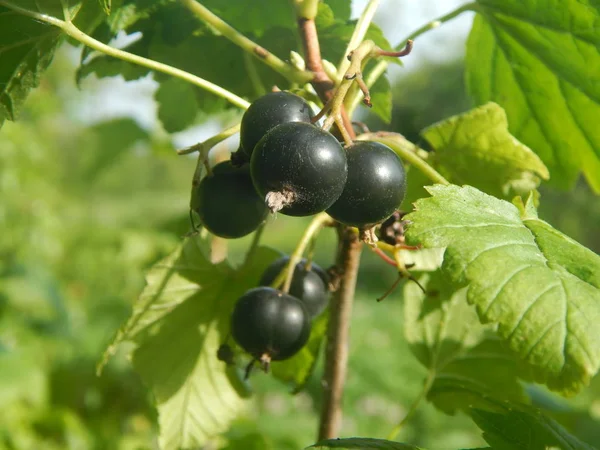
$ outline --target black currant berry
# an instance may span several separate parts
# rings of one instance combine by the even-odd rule
[[[266,365],[272,360],[283,360],[292,356],[304,346],[310,334],[311,324],[309,315],[303,303],[298,299],[273,288],[267,287],[258,287],[247,291],[237,302],[231,317],[231,333],[237,343],[257,360]]]
[[[269,211],[264,204],[264,200],[259,197],[254,190],[248,166],[239,168],[233,167],[230,161],[224,161],[214,167],[211,174],[202,179],[198,186],[193,189],[192,193],[191,208],[199,215],[202,225],[213,234],[225,238],[238,238],[253,232],[265,219]]]
[[[333,135],[311,124],[296,122],[279,125],[265,135],[255,147],[251,160],[251,173],[255,188],[264,199],[270,210],[292,216],[307,216],[323,211],[333,204],[343,191],[347,176],[347,164],[345,151]]]
[[[405,170],[399,157],[389,147],[376,142],[364,141],[355,143],[347,148],[348,168],[348,178],[343,192],[336,202],[327,210],[328,214],[336,220],[344,224],[362,228],[374,225],[389,217],[400,205],[404,198],[406,187]]]
[[[294,94],[287,92],[281,91],[267,94],[254,101],[244,114],[241,122],[240,137],[240,145],[244,152],[249,156],[251,155],[255,146],[265,134],[278,125],[290,122],[305,122],[310,123],[313,116],[312,110],[307,102],[302,98]]]
[[[307,269],[307,262],[304,258],[295,268],[289,292],[289,294],[299,299],[304,303],[311,318],[318,316],[324,310],[327,305],[328,295],[328,277],[324,270],[314,263],[311,263],[310,269]],[[278,259],[269,265],[261,277],[259,284],[263,286],[268,286],[272,284],[280,273],[285,269],[289,261],[289,257],[285,256]]]

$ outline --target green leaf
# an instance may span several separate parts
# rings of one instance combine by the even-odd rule
[[[467,303],[465,287],[456,291],[439,271],[422,276],[419,280],[422,285],[426,286],[427,295],[414,283],[407,283],[404,290],[404,323],[405,334],[413,352],[419,361],[428,369],[430,386],[427,398],[446,413],[454,413],[456,409],[474,404],[471,399],[464,399],[448,393],[444,387],[449,382],[459,382],[466,385],[471,385],[480,391],[500,399],[525,402],[528,398],[517,378],[521,370],[515,357],[493,333],[490,326],[485,327],[480,324],[474,308]]]
[[[508,131],[508,122],[504,110],[496,103],[488,103],[466,113],[455,116],[424,129],[421,134],[435,150],[433,162],[437,170],[454,184],[469,184],[498,197],[510,198],[530,191],[536,188],[542,179],[547,180],[549,176],[548,170],[536,154],[513,137]]]
[[[111,0],[99,0],[99,2],[104,11],[107,15],[110,15],[111,11]]]
[[[595,2],[576,0],[553,1],[521,0],[478,0],[478,12],[467,44],[467,82],[469,91],[479,104],[494,100],[506,110],[511,131],[517,138],[536,152],[550,170],[552,183],[563,188],[572,186],[581,170],[596,192],[600,192],[600,130],[597,126],[597,119],[600,115],[600,86],[596,81],[600,63],[600,29],[596,25],[600,17],[600,6]]]
[[[334,439],[321,440],[308,448],[335,448],[350,449],[373,450],[424,450],[419,447],[381,439],[367,438],[362,438],[354,437],[356,438]]]
[[[319,357],[321,347],[326,334],[328,321],[328,313],[323,313],[313,321],[310,338],[306,345],[295,355],[291,358],[285,361],[275,361],[271,363],[271,373],[277,378],[287,383],[293,383],[294,388],[292,392],[296,393],[303,389],[313,372]]]
[[[243,33],[251,33],[256,36],[261,36],[268,30],[277,27],[292,29],[296,28],[296,24],[295,11],[291,2],[278,0],[237,0],[234,2],[225,2],[221,0],[206,0],[201,3],[217,15],[234,28]]]
[[[549,448],[593,450],[593,447],[582,442],[570,434],[556,422],[540,413],[529,410],[521,410],[513,408],[509,410],[505,414],[475,409],[471,411],[471,416],[477,424],[484,432],[483,437],[494,449],[503,450],[545,450]]]
[[[333,24],[319,29],[319,39],[323,58],[332,61],[339,61],[343,57],[346,50],[346,46],[352,35],[356,24],[356,20],[344,22],[337,20]],[[385,50],[391,50],[392,48],[379,27],[375,24],[371,24],[365,36],[365,40],[373,40],[377,46]],[[390,62],[398,64],[402,64],[399,58],[385,58]]]
[[[371,111],[378,116],[386,123],[389,124],[392,118],[392,96],[391,87],[386,75],[382,75],[371,88],[370,91],[372,105]]]
[[[399,256],[405,265],[410,268],[411,273],[418,272],[430,272],[435,271],[440,268],[443,258],[443,249],[428,249],[422,248],[417,250],[408,250],[402,249],[398,251]]]
[[[406,165],[407,176],[406,177],[407,183],[406,194],[401,206],[401,211],[411,211],[413,208],[413,203],[419,199],[428,196],[425,186],[431,185],[431,180],[419,170],[413,166]]]
[[[39,85],[41,76],[52,60],[54,52],[60,42],[61,34],[59,29],[53,26],[36,21],[0,5],[0,53],[2,60],[0,67],[0,128],[6,119],[14,121],[18,116],[24,101],[31,90]]]
[[[472,403],[474,407],[465,407],[464,410],[483,431],[483,438],[491,445],[494,450],[546,450],[550,448],[558,448],[566,450],[594,450],[594,447],[582,442],[572,435],[559,424],[547,416],[539,409],[525,404],[507,401],[502,401],[479,390],[476,386],[463,384],[458,380],[449,380],[444,387],[447,395],[453,394],[457,398],[463,398],[462,404],[466,404],[466,399]]]
[[[589,273],[600,271],[600,257],[589,254],[576,271],[565,264],[566,257],[557,258],[557,252],[545,252],[521,217],[518,208],[508,202],[494,198],[471,187],[446,186],[436,185],[427,189],[433,197],[416,201],[416,210],[405,218],[413,222],[406,234],[408,242],[434,248],[445,248],[442,271],[460,286],[468,286],[467,300],[476,306],[480,321],[498,323],[498,334],[533,368],[536,381],[545,383],[552,389],[568,393],[576,392],[589,382],[600,366],[600,330],[596,325],[600,319],[600,290],[576,275],[582,271]],[[565,241],[560,256],[581,251],[573,242]]]
[[[520,210],[524,224],[528,227],[535,237],[536,243],[547,257],[563,267],[572,274],[595,287],[600,289],[600,272],[598,264],[598,255],[578,243],[554,228],[546,222],[539,219],[537,211],[534,205],[534,196],[530,195],[525,205],[522,205],[521,199],[516,199],[519,203],[516,205]]]
[[[170,133],[180,131],[186,128],[193,123],[198,113],[199,107],[195,95],[195,89],[188,83],[182,80],[171,78],[159,84],[161,85],[155,94],[155,98],[158,104],[158,117],[161,121],[165,130]]]
[[[346,21],[350,19],[351,13],[351,0],[325,0],[325,4],[327,4],[330,8],[334,14],[334,17],[339,20]]]
[[[160,432],[159,441],[161,448],[167,450],[202,446],[210,439],[226,430],[244,406],[243,397],[247,395],[242,383],[226,365],[217,359],[217,348],[225,341],[229,331],[230,315],[236,301],[247,289],[256,285],[263,269],[279,255],[272,249],[258,248],[250,264],[234,271],[227,263],[210,264],[204,243],[199,237],[187,238],[176,251],[153,267],[147,277],[147,285],[136,304],[130,319],[117,335],[107,354],[113,353],[116,345],[124,341],[133,341],[137,346],[133,354],[133,364],[153,393],[158,407]]]

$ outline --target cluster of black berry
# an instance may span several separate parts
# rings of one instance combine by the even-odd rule
[[[292,281],[288,294],[270,286],[289,263],[289,257],[282,257],[271,264],[265,271],[260,281],[260,286],[247,291],[237,302],[231,317],[231,334],[237,343],[265,368],[273,361],[286,359],[297,353],[306,343],[310,335],[312,319],[321,314],[327,305],[328,295],[328,276],[318,265],[303,260],[297,264],[292,275]]]
[[[202,225],[215,235],[227,238],[237,238],[249,234],[263,222],[270,211],[292,216],[308,216],[324,211],[340,223],[362,229],[370,228],[391,216],[402,202],[405,192],[405,170],[399,157],[388,147],[376,142],[358,141],[344,148],[332,134],[313,124],[313,113],[308,103],[299,96],[286,92],[276,92],[265,95],[254,102],[244,114],[240,131],[240,149],[232,156],[232,160],[220,163],[196,187],[192,196],[192,209],[199,215]],[[238,344],[256,359],[267,365],[269,361],[289,358],[304,346],[310,334],[310,319],[323,310],[326,300],[326,275],[314,265],[308,270],[305,261],[296,267],[289,294],[270,287],[252,288],[239,299],[232,316],[232,335]],[[261,285],[271,285],[288,260],[278,260],[267,271]]]
[[[240,134],[240,147],[233,161],[223,162],[214,167],[212,173],[200,182],[193,195],[192,208],[199,216],[202,224],[213,234],[227,238],[237,238],[249,234],[264,221],[269,211],[292,216],[307,216],[325,211],[334,219],[344,224],[361,228],[368,228],[388,218],[399,206],[405,194],[405,172],[401,160],[389,147],[376,142],[358,141],[344,149],[333,135],[312,123],[313,113],[307,102],[299,96],[285,92],[268,93],[254,102],[243,116]]]

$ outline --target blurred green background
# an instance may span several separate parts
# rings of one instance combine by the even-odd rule
[[[195,158],[177,156],[170,138],[157,127],[143,128],[131,117],[83,120],[82,110],[92,111],[95,104],[80,104],[101,95],[101,86],[88,82],[85,95],[75,87],[72,48],[58,53],[40,88],[31,95],[18,123],[6,123],[0,133],[0,416],[0,450],[57,449],[152,449],[156,448],[156,417],[150,395],[125,359],[126,349],[114,358],[99,378],[94,368],[107,344],[130,312],[132,304],[143,286],[143,272],[173,249],[189,229],[187,204]],[[403,340],[401,289],[381,303],[374,302],[394,281],[396,272],[365,249],[353,319],[349,375],[345,399],[344,436],[385,437],[404,414],[419,391],[425,374]],[[320,367],[304,391],[292,397],[287,387],[260,372],[252,376],[256,407],[233,427],[221,444],[211,448],[244,449],[299,449],[314,442],[319,411]],[[395,80],[393,122],[387,126],[368,116],[365,120],[372,129],[393,129],[418,142],[420,128],[471,107],[462,84],[462,60],[424,63]],[[600,203],[581,182],[572,193],[543,189],[541,214],[553,225],[595,251],[600,251]],[[466,416],[448,417],[424,403],[397,439],[429,448],[446,449],[484,445],[479,432]],[[535,398],[547,405],[589,443],[600,442],[596,419],[600,418],[600,382],[596,379],[592,388],[566,403],[535,389]],[[270,221],[265,243],[289,253],[308,221],[278,216]],[[316,261],[325,267],[332,264],[335,242],[332,231],[324,231],[317,247]],[[250,238],[229,243],[230,259],[239,262]],[[231,117],[216,118],[229,123]],[[232,151],[232,142],[223,147]]]

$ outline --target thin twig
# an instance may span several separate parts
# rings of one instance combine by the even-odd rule
[[[388,440],[395,440],[398,434],[406,423],[410,420],[416,411],[421,402],[427,395],[432,386],[435,379],[435,371],[431,370],[428,375],[425,381],[422,389],[409,408],[408,412],[404,417],[392,430],[387,437]]]
[[[426,161],[420,157],[417,153],[407,148],[409,145],[413,147],[416,146],[397,133],[385,132],[376,132],[363,134],[357,137],[357,140],[366,140],[379,142],[386,145],[396,152],[401,158],[421,172],[428,178],[435,183],[447,185],[450,183]]]
[[[306,68],[314,73],[314,77],[311,83],[325,105],[333,96],[333,92],[335,85],[329,77],[324,69],[321,56],[320,47],[316,26],[314,19],[307,19],[303,17],[299,17],[297,21],[300,35],[303,43]],[[340,112],[344,126],[352,140],[356,137],[352,128],[351,121],[343,107]]]
[[[197,151],[206,153],[216,145],[230,137],[235,134],[239,132],[240,128],[240,123],[228,128],[206,140],[200,143],[195,144],[191,146],[177,151],[177,155],[184,155],[193,153]]]
[[[261,46],[251,40],[232,27],[217,16],[196,0],[180,0],[180,2],[192,12],[197,17],[217,30],[226,38],[276,71],[282,75],[290,81],[298,83],[305,83],[310,82],[313,76],[310,72],[297,70],[296,68],[282,60]]]
[[[379,4],[379,0],[370,0],[362,12],[358,20],[350,40],[347,45],[346,50],[338,66],[336,83],[340,82],[343,76],[349,68],[350,62],[345,56],[361,44],[366,34]]]
[[[321,213],[316,215],[304,232],[289,260],[285,270],[282,271],[277,277],[272,284],[272,286],[279,286],[283,283],[283,292],[289,292],[296,265],[300,262],[306,249],[310,243],[324,226],[331,225],[333,224],[333,219],[325,213]]]
[[[245,256],[243,265],[247,267],[251,265],[253,258],[260,243],[260,241],[266,225],[266,222],[263,222],[257,229],[254,233],[251,244]]]
[[[61,20],[55,17],[33,11],[17,6],[10,2],[0,0],[0,4],[18,13],[60,28],[64,33],[83,44],[91,48],[107,55],[163,73],[182,79],[203,89],[227,100],[231,103],[243,109],[247,109],[251,105],[247,101],[215,84],[187,72],[165,64],[124,51],[107,45],[93,38],[77,28],[73,23]]]
[[[463,5],[448,13],[436,19],[429,22],[413,32],[400,42],[395,48],[396,51],[401,51],[405,46],[408,41],[413,41],[419,36],[429,31],[437,28],[443,24],[457,17],[461,14],[468,11],[477,11],[479,7],[478,2],[472,2]],[[370,89],[386,70],[389,63],[385,60],[380,60],[375,66],[366,78],[366,84]],[[360,102],[361,98],[360,93],[356,92],[346,103],[346,107],[349,113],[352,114]]]

